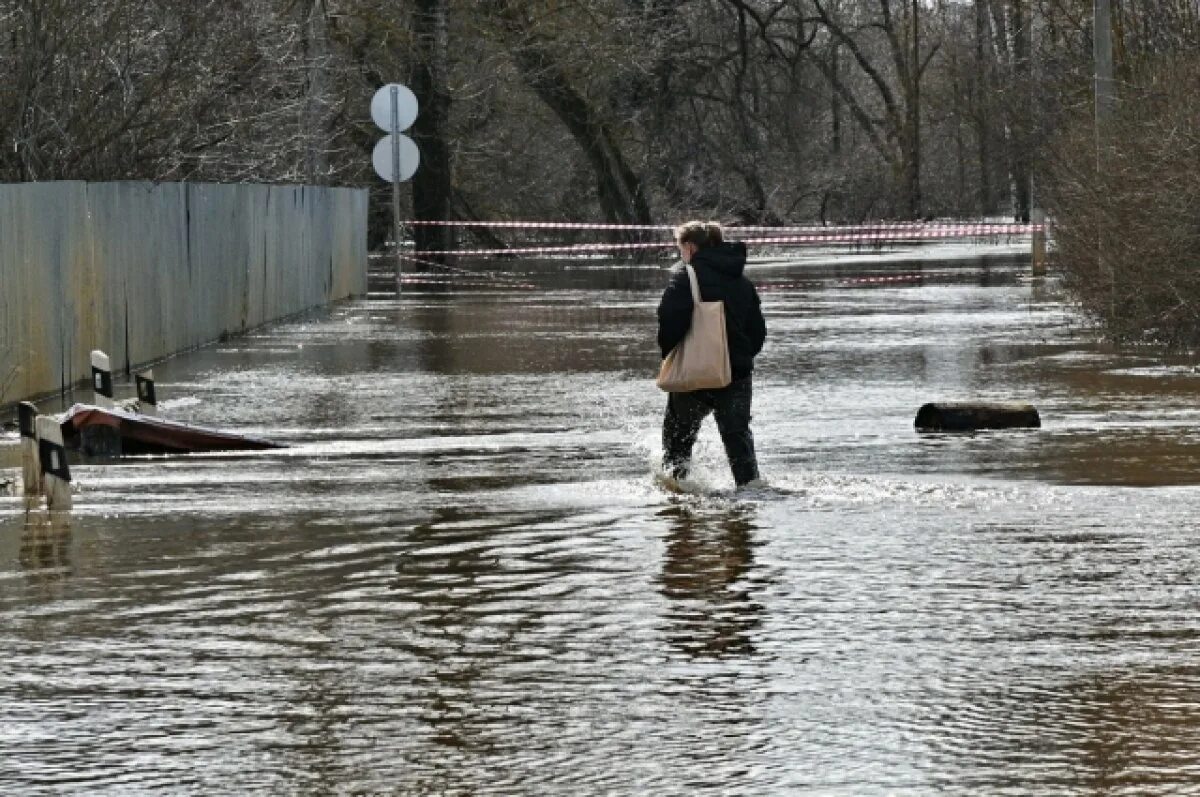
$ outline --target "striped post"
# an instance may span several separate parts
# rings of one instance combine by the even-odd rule
[[[53,417],[39,416],[36,420],[36,427],[43,483],[43,489],[47,502],[47,508],[52,511],[65,511],[72,509],[72,500],[70,488],[71,477],[60,425]]]
[[[42,479],[37,438],[36,421],[38,414],[36,406],[29,402],[21,402],[18,407],[18,416],[22,455],[23,492],[25,496],[35,496],[42,494]]]
[[[97,425],[87,427],[81,431],[81,450],[90,456],[111,457],[121,457],[121,440],[117,430],[109,426]],[[115,409],[112,375],[109,356],[102,351],[94,350],[90,354],[91,359],[93,390],[93,404],[103,409]]]
[[[144,415],[154,416],[158,415],[153,368],[135,375],[139,408],[139,412]]]
[[[113,408],[113,386],[110,359],[103,351],[93,350],[90,355],[91,361],[93,388],[93,402],[96,406],[108,409]]]

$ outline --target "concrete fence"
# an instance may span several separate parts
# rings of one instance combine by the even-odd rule
[[[55,391],[90,377],[89,351],[100,348],[111,355],[114,370],[129,369],[339,298],[366,293],[366,236],[367,194],[366,190],[299,186],[71,182],[0,184],[0,380],[0,404]]]

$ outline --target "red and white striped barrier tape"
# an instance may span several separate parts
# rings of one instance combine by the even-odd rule
[[[462,288],[512,289],[517,288],[528,290],[534,290],[537,286],[504,282],[491,279],[469,279],[448,275],[440,275],[433,277],[426,275],[418,275],[416,276],[402,276],[401,283],[405,286],[432,286]]]
[[[597,252],[660,248],[672,248],[676,245],[672,242],[648,242],[644,243],[603,243],[505,248],[450,250],[417,250],[421,255],[428,256],[438,255],[443,256],[451,255],[463,257],[476,256],[593,253]]]
[[[923,281],[932,275],[925,273],[910,273],[899,275],[842,279],[835,280],[833,284],[844,285],[911,283]],[[804,281],[782,282],[759,282],[756,286],[759,292],[798,289],[807,289],[828,284],[825,280],[806,280]]]
[[[479,227],[503,229],[556,230],[665,231],[674,231],[674,225],[649,225],[567,222],[509,221],[420,220],[410,220],[402,223],[407,226]],[[860,231],[886,231],[919,228],[974,226],[956,222],[874,222],[852,225],[779,225],[775,226],[725,225],[726,230],[742,232],[823,232],[833,234]],[[1011,222],[984,222],[987,226],[1000,227],[1007,231],[1020,232],[1043,226]]]
[[[883,230],[875,229],[852,232],[827,232],[799,235],[744,238],[746,245],[783,245],[828,243],[839,244],[866,244],[938,239],[984,237],[1002,235],[1027,234],[1044,229],[1043,225],[1025,224],[960,224],[956,225],[931,225]],[[483,257],[505,255],[552,255],[628,251],[643,249],[668,249],[674,247],[674,242],[638,242],[634,243],[594,243],[498,248],[446,250],[418,250],[420,255],[433,256]]]
[[[971,225],[933,225],[917,228],[874,231],[870,230],[852,233],[819,234],[749,238],[743,240],[749,245],[808,243],[867,243],[932,239],[983,237],[1001,235],[1026,234],[1041,230],[1041,225],[1013,225],[975,224]]]
[[[909,282],[914,282],[924,280],[927,275],[916,273],[907,274],[888,276],[855,278],[839,280],[837,284],[879,284]]]
[[[537,286],[527,282],[518,281],[506,276],[498,275],[492,272],[481,272],[457,267],[408,255],[403,254],[399,255],[402,260],[449,272],[445,277],[464,277],[487,280],[491,284],[527,289],[535,289]],[[401,276],[402,283],[407,283],[409,278]],[[421,275],[426,278],[432,275]]]
[[[407,226],[485,227],[490,228],[521,229],[587,230],[671,231],[675,228],[670,225],[638,225],[568,222],[500,221],[427,220],[409,220],[401,223]]]
[[[820,286],[824,283],[818,280],[808,280],[807,281],[774,283],[760,283],[756,284],[756,288],[759,292],[798,289],[809,289]]]

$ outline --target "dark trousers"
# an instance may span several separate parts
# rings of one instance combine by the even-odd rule
[[[712,412],[715,419],[736,484],[741,486],[759,477],[752,434],[749,427],[751,416],[752,378],[748,376],[734,381],[725,388],[669,394],[662,435],[665,471],[677,478],[685,477],[689,469],[692,451],[703,420]]]

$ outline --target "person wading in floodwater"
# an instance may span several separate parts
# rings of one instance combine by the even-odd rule
[[[753,364],[765,341],[766,327],[756,288],[743,274],[747,256],[744,242],[726,242],[719,224],[691,221],[675,228],[675,238],[682,260],[694,268],[703,301],[723,301],[732,380],[725,388],[669,393],[662,434],[664,472],[675,480],[687,477],[693,448],[703,420],[713,412],[736,484],[741,487],[759,478],[753,438],[750,428]],[[680,263],[673,271],[658,307],[658,342],[664,359],[683,339],[692,323],[693,303],[687,270]]]

